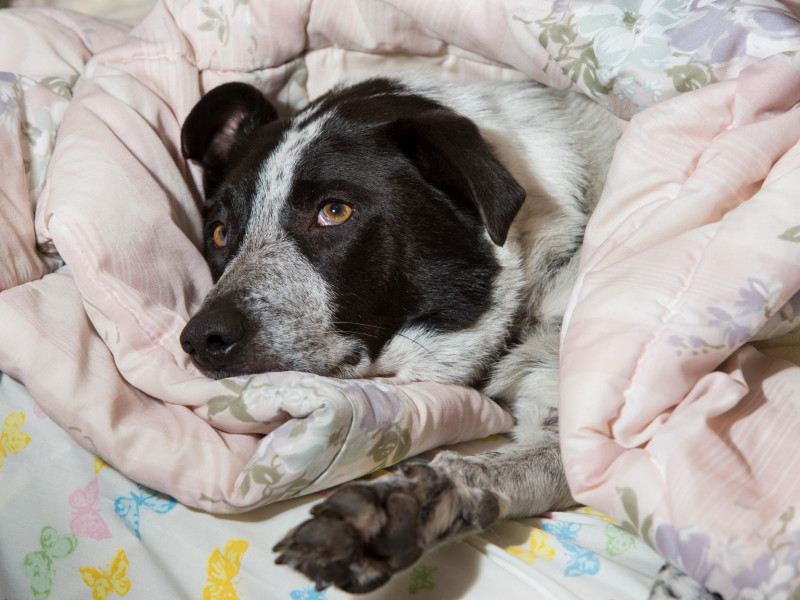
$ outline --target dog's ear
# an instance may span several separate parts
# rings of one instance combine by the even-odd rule
[[[277,112],[260,91],[251,85],[237,82],[232,82],[214,88],[197,103],[184,122],[181,133],[182,154],[185,158],[199,161],[204,168],[206,195],[222,182],[227,172],[232,152],[238,143],[258,127],[277,120]]]
[[[525,200],[526,192],[496,157],[473,121],[446,109],[428,110],[417,116],[401,118],[388,124],[389,132],[402,152],[411,160],[426,180],[439,189],[468,203],[477,210],[493,242],[500,247],[505,243],[510,226]]]

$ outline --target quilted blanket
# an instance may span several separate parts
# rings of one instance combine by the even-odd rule
[[[170,494],[187,505],[230,513],[336,484],[426,449],[509,429],[511,417],[474,390],[407,380],[339,381],[290,372],[211,382],[195,370],[179,347],[178,334],[212,283],[200,252],[199,173],[179,157],[179,125],[204,92],[233,79],[256,84],[287,112],[300,108],[345,75],[427,68],[448,79],[528,78],[587,94],[630,124],[620,144],[604,196],[587,233],[581,275],[564,325],[562,446],[575,497],[623,521],[666,556],[727,597],[774,593],[782,598],[800,584],[800,487],[793,444],[800,434],[795,338],[800,282],[800,215],[795,204],[799,175],[800,28],[794,4],[771,1],[583,0],[515,1],[310,0],[218,3],[211,0],[163,0],[136,26],[46,9],[0,11],[0,333],[0,369],[25,384],[43,410],[83,445],[138,482]]]
[[[800,337],[800,235],[800,71],[777,57],[747,69],[737,78],[656,106],[633,119],[615,157],[607,190],[587,234],[580,279],[574,295],[562,351],[562,395],[565,461],[576,496],[583,502],[608,508],[662,554],[725,596],[784,598],[800,590],[800,451]]]

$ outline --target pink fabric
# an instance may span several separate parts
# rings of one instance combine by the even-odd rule
[[[800,246],[795,227],[800,225],[800,72],[784,59],[775,58],[746,69],[739,77],[669,101],[636,116],[620,141],[603,198],[588,230],[580,274],[566,322],[562,351],[562,426],[565,464],[576,498],[627,522],[682,568],[727,597],[771,583],[785,592],[798,583],[800,523],[793,515],[800,502],[800,392],[800,367],[760,349],[756,340],[783,336],[800,326]]]

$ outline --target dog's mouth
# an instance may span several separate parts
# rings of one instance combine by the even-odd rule
[[[186,325],[180,336],[181,346],[199,370],[209,377],[215,379],[269,372],[288,371],[300,371],[319,375],[349,378],[365,376],[371,362],[366,346],[354,337],[332,332],[328,334],[317,332],[300,341],[298,332],[259,332],[233,306],[223,306],[197,313]]]

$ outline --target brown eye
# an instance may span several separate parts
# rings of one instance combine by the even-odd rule
[[[328,226],[340,225],[349,219],[353,213],[353,209],[349,205],[339,202],[332,202],[325,205],[318,214],[317,221],[319,225]]]
[[[220,223],[215,226],[212,237],[214,245],[218,248],[224,247],[227,243],[227,237],[228,233],[225,225]]]

